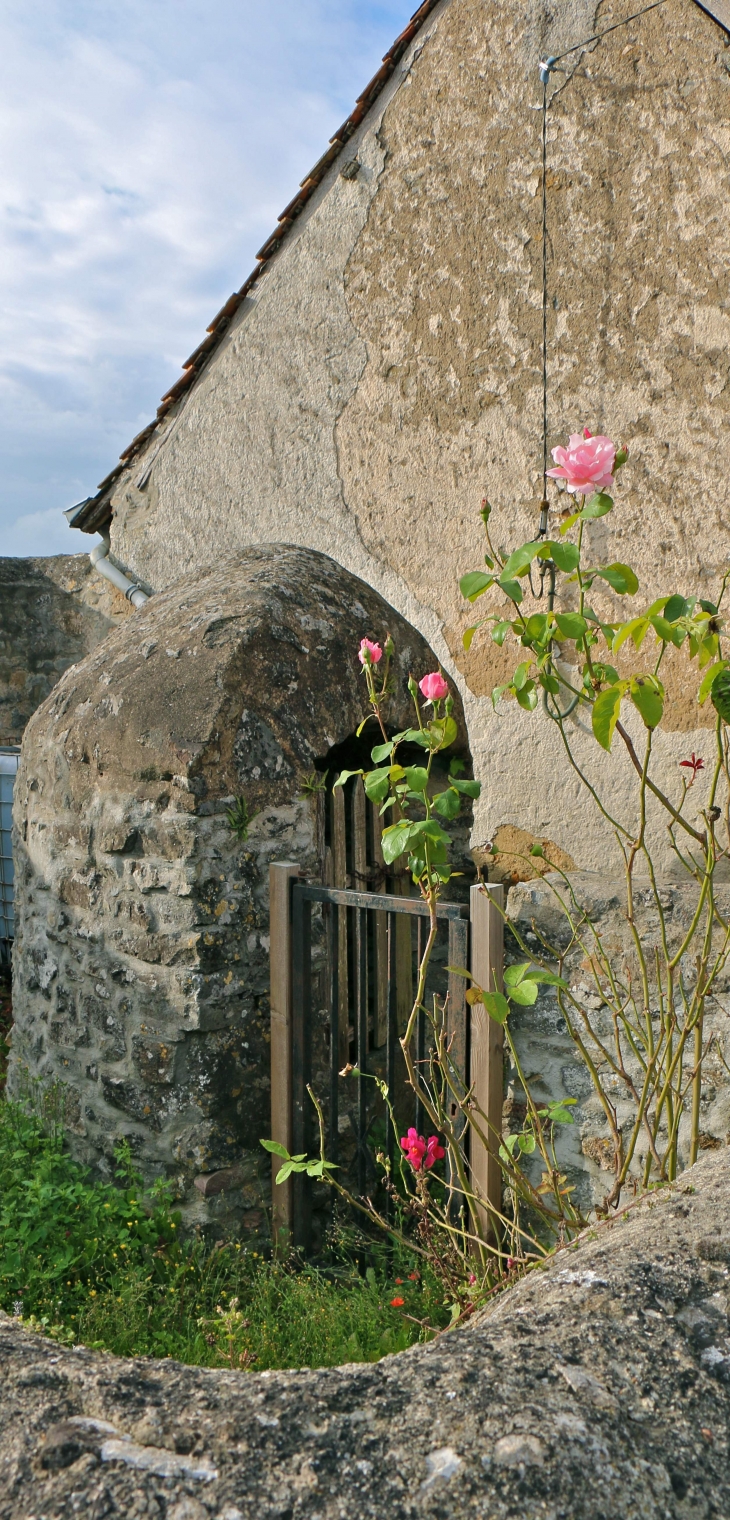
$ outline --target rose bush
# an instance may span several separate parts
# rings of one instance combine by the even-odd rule
[[[600,1207],[615,1209],[627,1184],[635,1190],[670,1179],[698,1154],[704,1070],[712,1047],[724,1062],[716,1037],[703,1034],[706,1008],[723,979],[730,954],[730,921],[716,889],[718,869],[730,859],[730,670],[725,653],[726,626],[722,608],[730,571],[721,578],[714,600],[672,591],[626,618],[616,617],[620,597],[635,598],[640,586],[632,567],[620,562],[596,563],[584,538],[587,524],[615,509],[607,488],[628,457],[606,437],[572,434],[567,449],[553,450],[560,467],[548,472],[584,503],[562,519],[555,539],[543,534],[502,556],[490,536],[491,507],[485,502],[482,513],[487,542],[486,569],[465,575],[460,588],[470,603],[489,593],[503,600],[464,634],[465,647],[486,627],[497,644],[515,643],[517,661],[511,679],[492,693],[497,711],[506,696],[558,726],[566,761],[613,834],[623,866],[625,889],[624,910],[631,954],[603,941],[568,874],[556,870],[546,880],[564,917],[564,933],[551,943],[533,924],[541,949],[538,955],[513,924],[510,929],[524,957],[523,979],[554,977],[560,1011],[603,1110],[614,1177]],[[661,669],[669,649],[685,653],[687,681],[694,681],[698,708],[710,700],[715,710],[713,753],[704,801],[690,810],[689,797],[706,761],[694,754],[677,764],[686,773],[672,796],[655,780],[654,737],[664,718],[665,696]],[[588,722],[601,754],[619,738],[632,764],[637,791],[626,817],[616,813],[608,775],[582,765],[575,752],[576,721]],[[648,834],[649,806],[664,819],[678,874],[691,890],[686,926],[681,931],[669,920],[668,897],[660,881]],[[593,1009],[561,975],[569,955],[580,950],[591,986]],[[547,607],[526,606],[525,584],[534,565],[548,575]],[[637,925],[637,888],[656,914],[656,935],[642,934]],[[526,1141],[538,1132],[539,1114],[522,1079],[528,1114]],[[493,996],[472,990],[493,1018],[508,1019],[509,1004],[495,1008]],[[599,590],[614,597],[614,612],[596,612],[588,597]],[[635,742],[637,716],[644,736]],[[626,703],[635,715],[627,727]]]

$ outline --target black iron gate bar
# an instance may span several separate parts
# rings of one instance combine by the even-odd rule
[[[367,958],[367,913],[380,911],[386,914],[387,954],[386,1001],[386,1083],[393,1094],[398,1037],[396,1010],[396,955],[395,914],[405,914],[417,918],[417,953],[419,966],[424,946],[423,930],[430,911],[423,899],[307,884],[291,879],[292,1037],[292,1153],[310,1153],[313,1144],[312,1105],[307,1091],[312,1075],[311,913],[313,904],[321,904],[328,923],[330,983],[328,997],[330,1015],[329,1159],[336,1160],[338,1148],[340,1031],[339,946],[340,912],[354,911],[355,1046],[358,1072],[357,1137],[357,1180],[360,1193],[366,1191],[368,1156],[367,1084],[369,1032]],[[452,1059],[465,1080],[468,1069],[466,983],[464,978],[449,972],[448,1001]],[[436,905],[436,920],[448,922],[448,965],[467,967],[469,947],[469,908],[465,905],[443,902]],[[300,1184],[292,1190],[294,1240],[304,1246],[308,1235],[308,1189]],[[416,1058],[421,1063],[426,1057],[426,1016],[420,1011],[416,1034]],[[387,1154],[393,1162],[394,1138],[389,1123],[387,1127]],[[416,1103],[415,1124],[420,1133],[424,1115],[420,1103]]]

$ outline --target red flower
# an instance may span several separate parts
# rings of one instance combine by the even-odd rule
[[[417,1272],[413,1272],[408,1274],[410,1281],[418,1281],[421,1275]]]
[[[419,1135],[415,1127],[410,1127],[407,1136],[401,1137],[400,1144],[415,1171],[420,1171],[422,1167],[426,1170],[430,1170],[436,1161],[444,1157],[445,1151],[434,1134],[426,1141],[424,1137]]]
[[[436,1136],[430,1136],[428,1142],[426,1155],[424,1161],[425,1169],[430,1169],[436,1161],[442,1159],[445,1155],[445,1149],[440,1144]]]
[[[401,1297],[397,1296],[390,1300],[390,1305],[394,1307],[400,1307],[404,1306],[405,1300]]]
[[[688,783],[688,787],[692,786],[697,775],[704,767],[704,762],[702,758],[696,756],[693,751],[690,760],[684,760],[679,762],[680,767],[687,768],[692,771],[692,776]]]
[[[402,1285],[403,1281],[404,1280],[398,1277],[395,1280],[396,1285]]]

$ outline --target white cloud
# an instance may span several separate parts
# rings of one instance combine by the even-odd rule
[[[412,7],[401,0],[158,0],[33,0],[0,0],[0,256],[3,271],[0,319],[0,554],[78,552],[87,542],[65,528],[62,509],[92,492],[126,443],[147,421],[217,309],[254,266],[256,250],[406,20]]]

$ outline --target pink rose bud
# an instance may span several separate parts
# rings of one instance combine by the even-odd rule
[[[361,642],[359,653],[359,659],[362,664],[377,664],[382,658],[383,651],[380,645],[365,638]]]
[[[433,701],[441,700],[448,696],[449,689],[448,685],[441,672],[437,671],[425,676],[419,683],[419,688],[424,697],[428,700]]]
[[[557,446],[552,452],[557,467],[546,472],[550,477],[565,480],[568,492],[585,496],[609,489],[613,484],[613,475],[616,457],[616,447],[610,439],[602,435],[593,437],[586,431],[583,437],[577,433],[570,436],[568,449]]]

